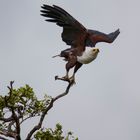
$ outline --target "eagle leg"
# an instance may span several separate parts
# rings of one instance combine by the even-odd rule
[[[70,71],[66,71],[66,75],[61,78],[65,81],[69,81],[69,77],[68,72]]]
[[[66,65],[66,75],[61,78],[57,76],[56,75],[55,80],[61,80],[66,81],[73,84],[74,82],[75,84],[75,73],[77,70],[73,73],[73,76],[69,78],[69,70],[75,66],[76,66],[77,62],[77,60],[75,56],[72,56],[68,58],[68,61]]]
[[[67,49],[63,51],[62,51],[60,55],[60,57],[64,57],[66,61],[68,61],[65,66],[66,70],[66,75],[61,78],[60,79],[57,75],[55,78],[55,80],[61,80],[66,81],[73,84],[74,82],[75,84],[75,77],[74,79],[75,75],[74,75],[77,70],[75,69],[72,77],[69,78],[69,70],[75,66],[77,68],[76,64],[77,66],[77,59],[76,54],[75,56],[72,49]]]
[[[75,79],[75,75],[77,71],[83,64],[78,62],[76,62],[76,66],[75,64],[73,75],[69,78],[72,83],[75,84],[76,84]]]
[[[71,82],[68,74],[69,72],[69,68],[66,72],[66,75],[60,78],[61,77],[55,76],[55,80],[59,80],[66,81],[70,83]]]
[[[59,80],[66,81],[70,83],[69,77],[67,80],[67,78],[55,76],[55,80]]]

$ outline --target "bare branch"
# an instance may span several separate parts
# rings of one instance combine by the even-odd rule
[[[16,134],[12,132],[10,132],[6,130],[2,129],[4,130],[0,130],[0,134],[6,136],[6,137],[10,137],[15,138],[16,136]]]
[[[16,122],[14,120],[12,121],[8,124],[7,130],[10,131],[12,130],[12,126],[14,126],[15,129],[14,123]],[[13,130],[14,132],[16,131],[14,130]]]
[[[9,140],[5,138],[3,138],[5,137],[0,136],[0,139],[3,140]]]
[[[52,108],[53,104],[53,100],[52,99],[49,105],[46,109],[42,114],[40,118],[39,122],[28,134],[26,140],[30,140],[34,132],[35,132],[41,128],[43,121],[48,111]]]
[[[53,102],[54,102],[60,98],[68,94],[70,89],[73,84],[74,83],[69,82],[69,83],[64,93],[63,93],[59,95],[54,98],[53,97]]]
[[[0,121],[8,122],[13,121],[12,115],[11,117],[7,118],[0,117]]]
[[[20,123],[21,124],[28,119],[40,116],[41,115],[37,115],[33,116],[29,116],[23,119]]]
[[[13,108],[13,106],[11,109],[13,118],[15,122],[16,126],[16,130],[17,136],[16,135],[17,140],[21,140],[20,135],[20,124],[19,119],[16,114]]]
[[[7,102],[11,97],[12,94],[14,81],[10,81],[10,86],[7,86],[8,90],[9,88],[9,93],[10,95],[8,99],[7,98]]]
[[[69,83],[67,87],[66,88],[65,92],[59,95],[54,98],[53,97],[49,105],[46,109],[42,114],[40,118],[39,123],[29,132],[27,137],[26,140],[30,140],[34,132],[35,132],[41,128],[42,126],[42,124],[46,115],[51,108],[53,107],[53,103],[60,98],[68,94],[70,89],[73,84],[72,82],[67,82]]]

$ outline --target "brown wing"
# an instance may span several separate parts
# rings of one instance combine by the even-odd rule
[[[42,8],[44,10],[41,10],[42,14],[40,15],[47,17],[46,21],[53,22],[57,24],[58,26],[63,27],[63,31],[61,35],[63,41],[68,45],[74,46],[78,46],[78,43],[83,40],[84,41],[87,31],[85,27],[81,24],[67,12],[63,9],[55,5],[51,6],[47,5],[43,5]],[[84,45],[83,46],[84,48]]]
[[[101,42],[112,43],[117,37],[120,33],[119,29],[117,29],[117,30],[111,33],[107,34],[97,31],[93,30],[88,30],[89,37],[87,38],[86,42],[86,46],[92,46],[93,47],[97,44],[95,43]]]

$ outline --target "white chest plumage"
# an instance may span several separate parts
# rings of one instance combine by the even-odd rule
[[[86,47],[86,49],[83,53],[82,56],[77,56],[77,61],[83,64],[87,64],[91,62],[95,59],[96,59],[98,53],[93,51],[93,48],[89,47]]]

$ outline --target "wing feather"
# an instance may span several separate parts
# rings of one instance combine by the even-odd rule
[[[95,43],[101,42],[112,43],[117,37],[120,33],[119,29],[117,29],[117,30],[111,33],[107,34],[94,30],[88,30],[89,35],[89,39],[88,37],[86,41],[86,46],[92,46],[93,47],[97,44]]]
[[[80,38],[83,38],[80,36],[84,36],[85,35],[87,30],[86,29],[86,28],[73,17],[67,12],[63,9],[62,8],[55,5],[51,6],[47,5],[44,4],[42,7],[41,14],[42,16],[47,17],[46,21],[56,23],[58,26],[63,27],[63,31],[61,35],[62,39],[67,45],[76,46],[78,45],[74,44],[78,42],[76,41]]]
[[[82,47],[88,46],[95,47],[96,43],[101,42],[103,42],[112,43],[116,38],[119,34],[120,33],[119,29],[114,32],[110,33],[111,34],[107,34],[94,30],[88,30],[80,23],[73,17],[67,12],[63,9],[62,8],[55,5],[51,6],[43,4],[45,5],[42,6],[41,15],[47,18],[46,21],[56,23],[58,26],[63,27],[63,30],[61,35],[62,39],[67,45],[71,45],[73,47],[81,46]]]

